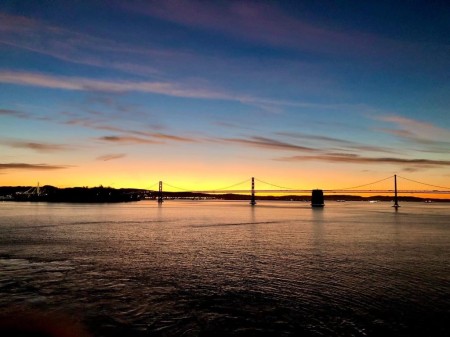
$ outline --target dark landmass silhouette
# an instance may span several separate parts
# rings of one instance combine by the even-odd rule
[[[32,201],[82,203],[106,203],[138,201],[144,199],[158,199],[158,191],[151,191],[142,189],[128,188],[115,189],[115,188],[99,186],[97,187],[82,187],[60,188],[48,185],[46,185],[38,189],[31,186],[0,186],[0,200],[7,201]],[[216,194],[189,192],[171,192],[165,191],[163,194],[164,199],[212,200],[210,199],[224,200],[251,200],[251,195],[236,194],[230,193],[220,194]],[[394,196],[381,195],[369,196],[325,194],[325,201],[392,201]],[[273,200],[288,201],[311,202],[311,195],[282,195],[278,196],[268,195],[257,195],[257,200]],[[410,196],[399,196],[399,201],[426,202],[450,202],[450,199],[430,198],[425,198]]]
[[[86,187],[60,188],[47,185],[38,189],[29,186],[23,187],[0,187],[0,200],[25,201],[65,202],[82,203],[102,203],[138,201],[144,197],[143,190],[127,189],[116,189],[102,186],[90,188]]]

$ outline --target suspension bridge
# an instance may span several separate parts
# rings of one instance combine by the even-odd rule
[[[239,194],[250,195],[250,205],[256,205],[256,194],[290,194],[294,195],[299,194],[312,194],[312,206],[324,206],[324,194],[339,194],[358,195],[362,194],[383,195],[393,195],[394,207],[399,207],[398,202],[398,195],[419,195],[423,194],[432,195],[450,195],[450,187],[445,187],[426,183],[395,175],[393,175],[376,181],[361,185],[335,189],[316,189],[316,190],[297,188],[291,188],[270,183],[253,177],[229,186],[213,189],[201,190],[181,188],[164,182],[164,185],[169,187],[172,192],[199,193],[204,194]],[[148,192],[157,194],[156,200],[161,204],[164,200],[163,182],[160,181],[149,187]],[[422,189],[398,189],[397,184],[397,178],[426,187]],[[369,187],[389,180],[393,181],[392,189],[375,189]],[[272,188],[256,188],[256,183],[260,183],[264,186],[269,186]],[[247,188],[237,188],[245,184],[250,187]],[[158,190],[152,188],[158,186]]]

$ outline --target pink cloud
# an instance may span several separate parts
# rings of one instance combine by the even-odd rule
[[[159,94],[178,97],[209,99],[237,100],[239,98],[227,93],[201,88],[197,88],[190,86],[185,86],[181,83],[167,82],[137,81],[101,80],[78,77],[54,76],[37,73],[24,72],[2,71],[0,74],[0,82],[12,84],[42,87],[49,88],[66,90],[85,91],[114,92],[141,92]]]
[[[21,16],[11,15],[0,13],[0,43],[11,46],[39,53],[70,62],[88,65],[98,67],[104,67],[141,75],[154,75],[159,72],[156,68],[142,63],[116,61],[110,57],[104,57],[103,53],[118,55],[127,55],[134,54],[149,57],[153,56],[160,57],[168,57],[173,53],[169,51],[140,48],[127,45],[110,40],[76,32],[56,26],[47,24],[39,21]]]
[[[109,80],[103,80],[80,77],[56,76],[33,72],[5,71],[0,71],[0,83],[4,83],[20,85],[41,87],[55,89],[94,92],[124,93],[127,92],[140,92],[187,98],[219,100],[236,101],[244,104],[257,106],[261,107],[266,106],[268,111],[274,111],[273,106],[282,106],[303,107],[333,109],[358,107],[360,105],[338,104],[321,104],[280,100],[269,100],[259,97],[246,96],[218,89],[219,90],[210,89],[208,85],[202,81],[197,82],[193,81],[186,83],[182,82],[158,81],[141,81]]]
[[[274,4],[264,4],[256,2],[238,1],[220,3],[204,1],[185,1],[167,0],[162,2],[157,2],[150,1],[145,4],[141,2],[123,3],[122,6],[141,14],[145,14],[183,25],[226,34],[236,38],[278,47],[282,47],[326,53],[357,56],[366,55],[390,55],[407,46],[400,46],[399,42],[362,32],[337,30],[296,18],[283,11]]]
[[[404,117],[395,115],[390,115],[386,116],[381,116],[376,119],[394,124],[397,128],[393,129],[382,128],[381,131],[393,134],[397,136],[420,142],[423,141],[438,141],[449,142],[450,138],[450,130],[439,127],[430,123],[420,121],[409,118]]]

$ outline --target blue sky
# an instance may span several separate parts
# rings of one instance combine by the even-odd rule
[[[146,187],[150,182],[165,179],[185,186],[239,181],[253,175],[272,181],[296,186],[349,184],[375,180],[394,173],[402,173],[414,178],[444,185],[450,176],[449,72],[450,68],[450,6],[443,1],[374,2],[342,1],[305,2],[301,1],[172,1],[1,1],[0,10],[0,179],[1,185],[32,184],[37,180],[58,186],[95,185]]]

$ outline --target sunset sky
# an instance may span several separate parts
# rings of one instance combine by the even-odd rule
[[[332,1],[19,1],[1,0],[0,8],[0,185],[10,185],[99,186],[149,188],[160,180],[187,189],[219,188],[254,177],[277,185],[300,188],[344,188],[379,180],[394,174],[440,186],[450,186],[450,6],[446,1]],[[402,180],[403,188],[428,188]],[[384,182],[376,188],[392,187],[392,182]]]

